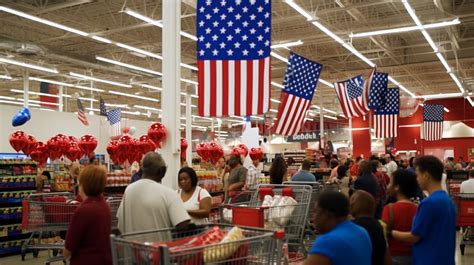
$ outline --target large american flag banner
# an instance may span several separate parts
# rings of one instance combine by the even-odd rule
[[[198,0],[197,7],[197,26],[198,90],[199,99],[198,104],[199,116],[218,117],[235,115],[240,116],[263,114],[269,110],[270,90],[270,56],[271,34],[271,0]]]
[[[424,117],[422,134],[424,139],[428,141],[434,141],[442,139],[443,133],[444,109],[444,105],[432,104],[428,104],[424,103]]]
[[[310,107],[319,77],[322,69],[322,65],[316,62],[307,59],[294,53],[290,53],[290,55],[283,83],[284,87],[282,90],[281,101],[278,112],[277,119],[274,126],[275,130],[275,133],[282,135],[293,135],[299,132],[304,122],[307,111]]]
[[[88,120],[85,113],[85,110],[81,101],[78,97],[77,99],[77,116],[78,118],[81,122],[82,123],[87,126],[89,125]]]
[[[366,115],[370,110],[368,106],[368,85],[365,85],[369,82],[364,83],[363,75],[360,75],[344,81],[335,83],[335,87],[338,98],[340,102],[343,113],[348,118],[358,117]],[[374,72],[372,72],[368,80],[371,80]]]
[[[373,115],[374,119],[374,123],[375,135],[376,138],[382,138],[397,137],[398,122],[399,108],[400,103],[399,88],[390,88],[387,89],[385,105],[379,109],[375,110]]]
[[[369,100],[368,107],[371,109],[376,110],[383,107],[385,103],[388,86],[388,73],[374,72],[373,75],[372,80],[369,80],[370,87],[369,88]]]

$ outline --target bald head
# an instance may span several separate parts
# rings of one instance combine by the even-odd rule
[[[151,179],[157,182],[161,182],[162,178],[165,176],[166,170],[166,166],[165,162],[160,154],[153,152],[148,152],[144,157],[142,161],[142,164],[143,178],[146,178]]]
[[[362,217],[374,217],[376,205],[374,197],[369,193],[365,191],[361,190],[356,190],[353,194],[350,199],[350,207],[351,213],[355,218]]]

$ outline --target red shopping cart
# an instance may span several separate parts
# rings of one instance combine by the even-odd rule
[[[150,231],[126,234],[118,236],[111,236],[113,265],[167,265],[171,264],[190,265],[213,264],[245,265],[248,264],[280,264],[275,261],[281,260],[282,239],[284,235],[270,231],[256,228],[244,227],[240,227],[242,237],[236,240],[229,242],[217,241],[217,243],[210,243],[202,241],[196,242],[205,238],[208,231],[218,229],[222,234],[229,233],[235,227],[232,225],[218,224],[199,225],[197,228],[189,231],[178,231],[174,228],[170,228]]]
[[[465,247],[467,245],[474,245],[474,233],[473,229],[474,225],[474,194],[470,193],[459,193],[456,198],[457,206],[457,226],[461,228],[461,232],[462,236],[460,246],[461,255],[464,255]]]
[[[236,225],[264,228],[276,231],[280,230],[285,231],[285,242],[288,246],[290,260],[299,259],[303,258],[307,253],[303,238],[307,222],[309,207],[311,201],[312,187],[307,185],[271,185],[259,185],[249,201],[244,203],[232,203],[221,206],[221,220]],[[272,206],[264,205],[263,201],[267,195],[271,197],[279,196],[279,198],[285,197],[291,197],[294,202],[290,205],[274,205]]]
[[[79,203],[72,203],[75,198],[74,194],[69,192],[58,192],[54,193],[46,193],[32,194],[22,202],[23,208],[22,225],[22,229],[27,230],[31,232],[31,236],[23,243],[21,253],[22,260],[24,260],[27,252],[32,251],[34,257],[37,257],[40,250],[52,250],[52,257],[46,263],[63,259],[61,258],[55,258],[60,250],[64,248],[64,242],[60,239],[59,234],[67,230],[75,210],[79,207]],[[108,197],[107,201],[111,210],[112,222],[112,227],[116,229],[118,221],[116,215],[122,198],[116,197]],[[52,235],[56,235],[57,240],[51,241],[45,238]]]

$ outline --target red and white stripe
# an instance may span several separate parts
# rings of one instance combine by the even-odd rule
[[[368,104],[368,91],[364,86],[363,96],[351,100],[348,94],[347,88],[345,83],[335,83],[336,92],[342,108],[344,115],[348,118],[358,117],[366,115],[369,111]]]
[[[84,112],[85,111],[79,110],[78,109],[77,116],[78,118],[83,124],[87,126],[89,125],[88,120]]]
[[[229,116],[233,115],[238,116],[244,116],[261,114],[265,113],[269,110],[270,102],[270,57],[256,60],[198,60],[198,90],[199,100],[198,104],[200,116],[215,117]]]
[[[373,118],[374,122],[375,138],[384,138],[397,137],[398,123],[398,114],[380,115],[373,114],[374,120]]]
[[[274,126],[275,130],[275,133],[282,135],[293,135],[299,133],[304,122],[305,117],[308,110],[311,104],[311,101],[282,91],[283,99],[279,107],[277,121]]]
[[[423,138],[427,141],[434,141],[441,140],[443,137],[443,122],[434,122],[424,121],[423,124],[423,131],[422,129],[423,134]]]

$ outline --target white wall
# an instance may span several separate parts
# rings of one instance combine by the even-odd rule
[[[78,119],[76,114],[67,112],[47,111],[34,109],[30,109],[32,116],[30,121],[23,125],[15,128],[11,124],[12,117],[21,109],[21,106],[14,106],[0,105],[0,152],[7,153],[15,153],[15,151],[10,145],[8,139],[11,133],[18,130],[21,130],[28,134],[33,136],[39,141],[45,142],[51,137],[59,133],[74,136],[78,138],[85,134],[90,134],[94,136],[98,139],[98,146],[94,153],[99,154],[107,154],[106,150],[106,146],[109,141],[110,136],[109,131],[110,126],[105,117],[95,115],[93,116],[87,115],[89,122],[89,126],[83,125]],[[136,126],[136,131],[133,137],[137,138],[146,133],[150,122],[144,121],[126,119],[122,119],[122,128]]]

